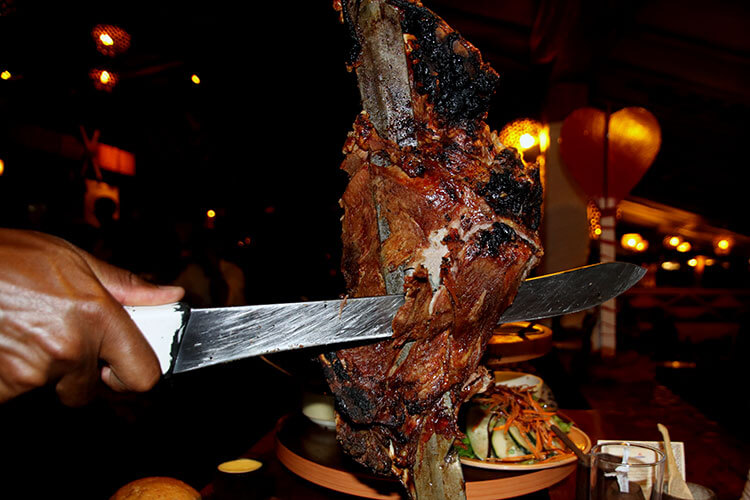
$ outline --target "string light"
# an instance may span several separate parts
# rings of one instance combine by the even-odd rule
[[[216,213],[213,209],[209,209],[206,213],[207,217],[211,219],[216,217]]]
[[[688,242],[684,241],[677,245],[676,250],[679,252],[684,253],[688,252],[692,249],[692,245]]]
[[[644,252],[648,247],[648,241],[643,239],[641,235],[637,233],[627,233],[622,236],[621,241],[621,246],[625,249],[638,252]]]
[[[4,160],[0,159],[0,175],[1,177],[4,173],[5,169],[5,165]]]
[[[734,244],[734,240],[730,237],[718,237],[714,242],[714,250],[717,255],[726,255],[730,253],[732,248]]]
[[[196,74],[192,74],[191,79],[191,80],[194,84],[198,85],[202,82],[201,81],[200,77]]]
[[[672,248],[676,248],[683,241],[681,237],[679,236],[674,235],[670,235],[665,237],[663,242],[665,247]]]
[[[587,204],[587,216],[589,224],[589,235],[590,239],[594,240],[598,240],[601,235],[602,231],[601,226],[601,214],[599,210],[594,201],[590,200]]]
[[[13,76],[12,75],[9,70],[5,70],[1,72],[0,73],[0,79],[5,80],[11,80],[9,79]]]

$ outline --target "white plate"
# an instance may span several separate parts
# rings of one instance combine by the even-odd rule
[[[558,460],[537,464],[518,464],[496,461],[492,459],[484,460],[461,457],[460,460],[462,464],[474,467],[494,470],[513,471],[522,471],[539,470],[557,467],[577,461],[577,457],[573,455]],[[589,437],[581,430],[573,426],[567,435],[576,446],[585,453],[589,451],[592,445]]]

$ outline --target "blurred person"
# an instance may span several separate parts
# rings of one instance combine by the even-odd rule
[[[179,301],[185,292],[181,287],[151,285],[129,272],[104,262],[65,240],[38,232],[0,228],[0,403],[42,386],[53,384],[62,403],[69,406],[80,406],[91,400],[99,380],[115,392],[147,391],[155,385],[161,375],[158,361],[150,346],[124,309],[122,305],[156,305]]]
[[[234,262],[230,258],[225,238],[210,232],[194,235],[192,243],[187,243],[184,255],[186,261],[181,271],[172,284],[185,288],[185,301],[193,307],[216,307],[237,306],[246,304],[245,287],[245,276],[243,270]]]

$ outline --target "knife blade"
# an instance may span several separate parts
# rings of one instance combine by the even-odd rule
[[[404,302],[404,295],[385,296],[218,308],[192,309],[182,303],[159,306],[124,306],[127,311],[150,343],[160,362],[163,373],[179,373],[249,357],[302,348],[384,339],[392,336],[391,323],[395,314]],[[499,323],[537,320],[582,311],[596,306],[626,291],[644,276],[645,268],[620,261],[592,265],[528,279],[522,282],[513,303],[500,317]]]

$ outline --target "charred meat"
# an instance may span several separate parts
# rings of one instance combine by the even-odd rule
[[[358,74],[365,110],[357,118],[343,148],[345,158],[341,166],[350,179],[342,198],[343,271],[350,297],[405,293],[406,301],[393,320],[393,338],[370,345],[330,352],[320,357],[326,377],[337,403],[337,436],[347,453],[377,473],[398,477],[411,492],[420,444],[437,434],[451,442],[460,432],[455,422],[460,404],[488,386],[490,377],[479,361],[501,313],[511,304],[519,285],[542,255],[539,233],[543,192],[537,167],[525,165],[516,150],[505,148],[484,121],[499,76],[483,60],[478,50],[418,1],[385,0],[381,3],[398,17],[409,95],[405,96],[392,84],[383,116],[375,116],[365,101],[373,96],[363,83],[367,71],[368,32],[366,24],[355,19],[361,5],[354,0],[336,4],[356,40],[351,65]]]

